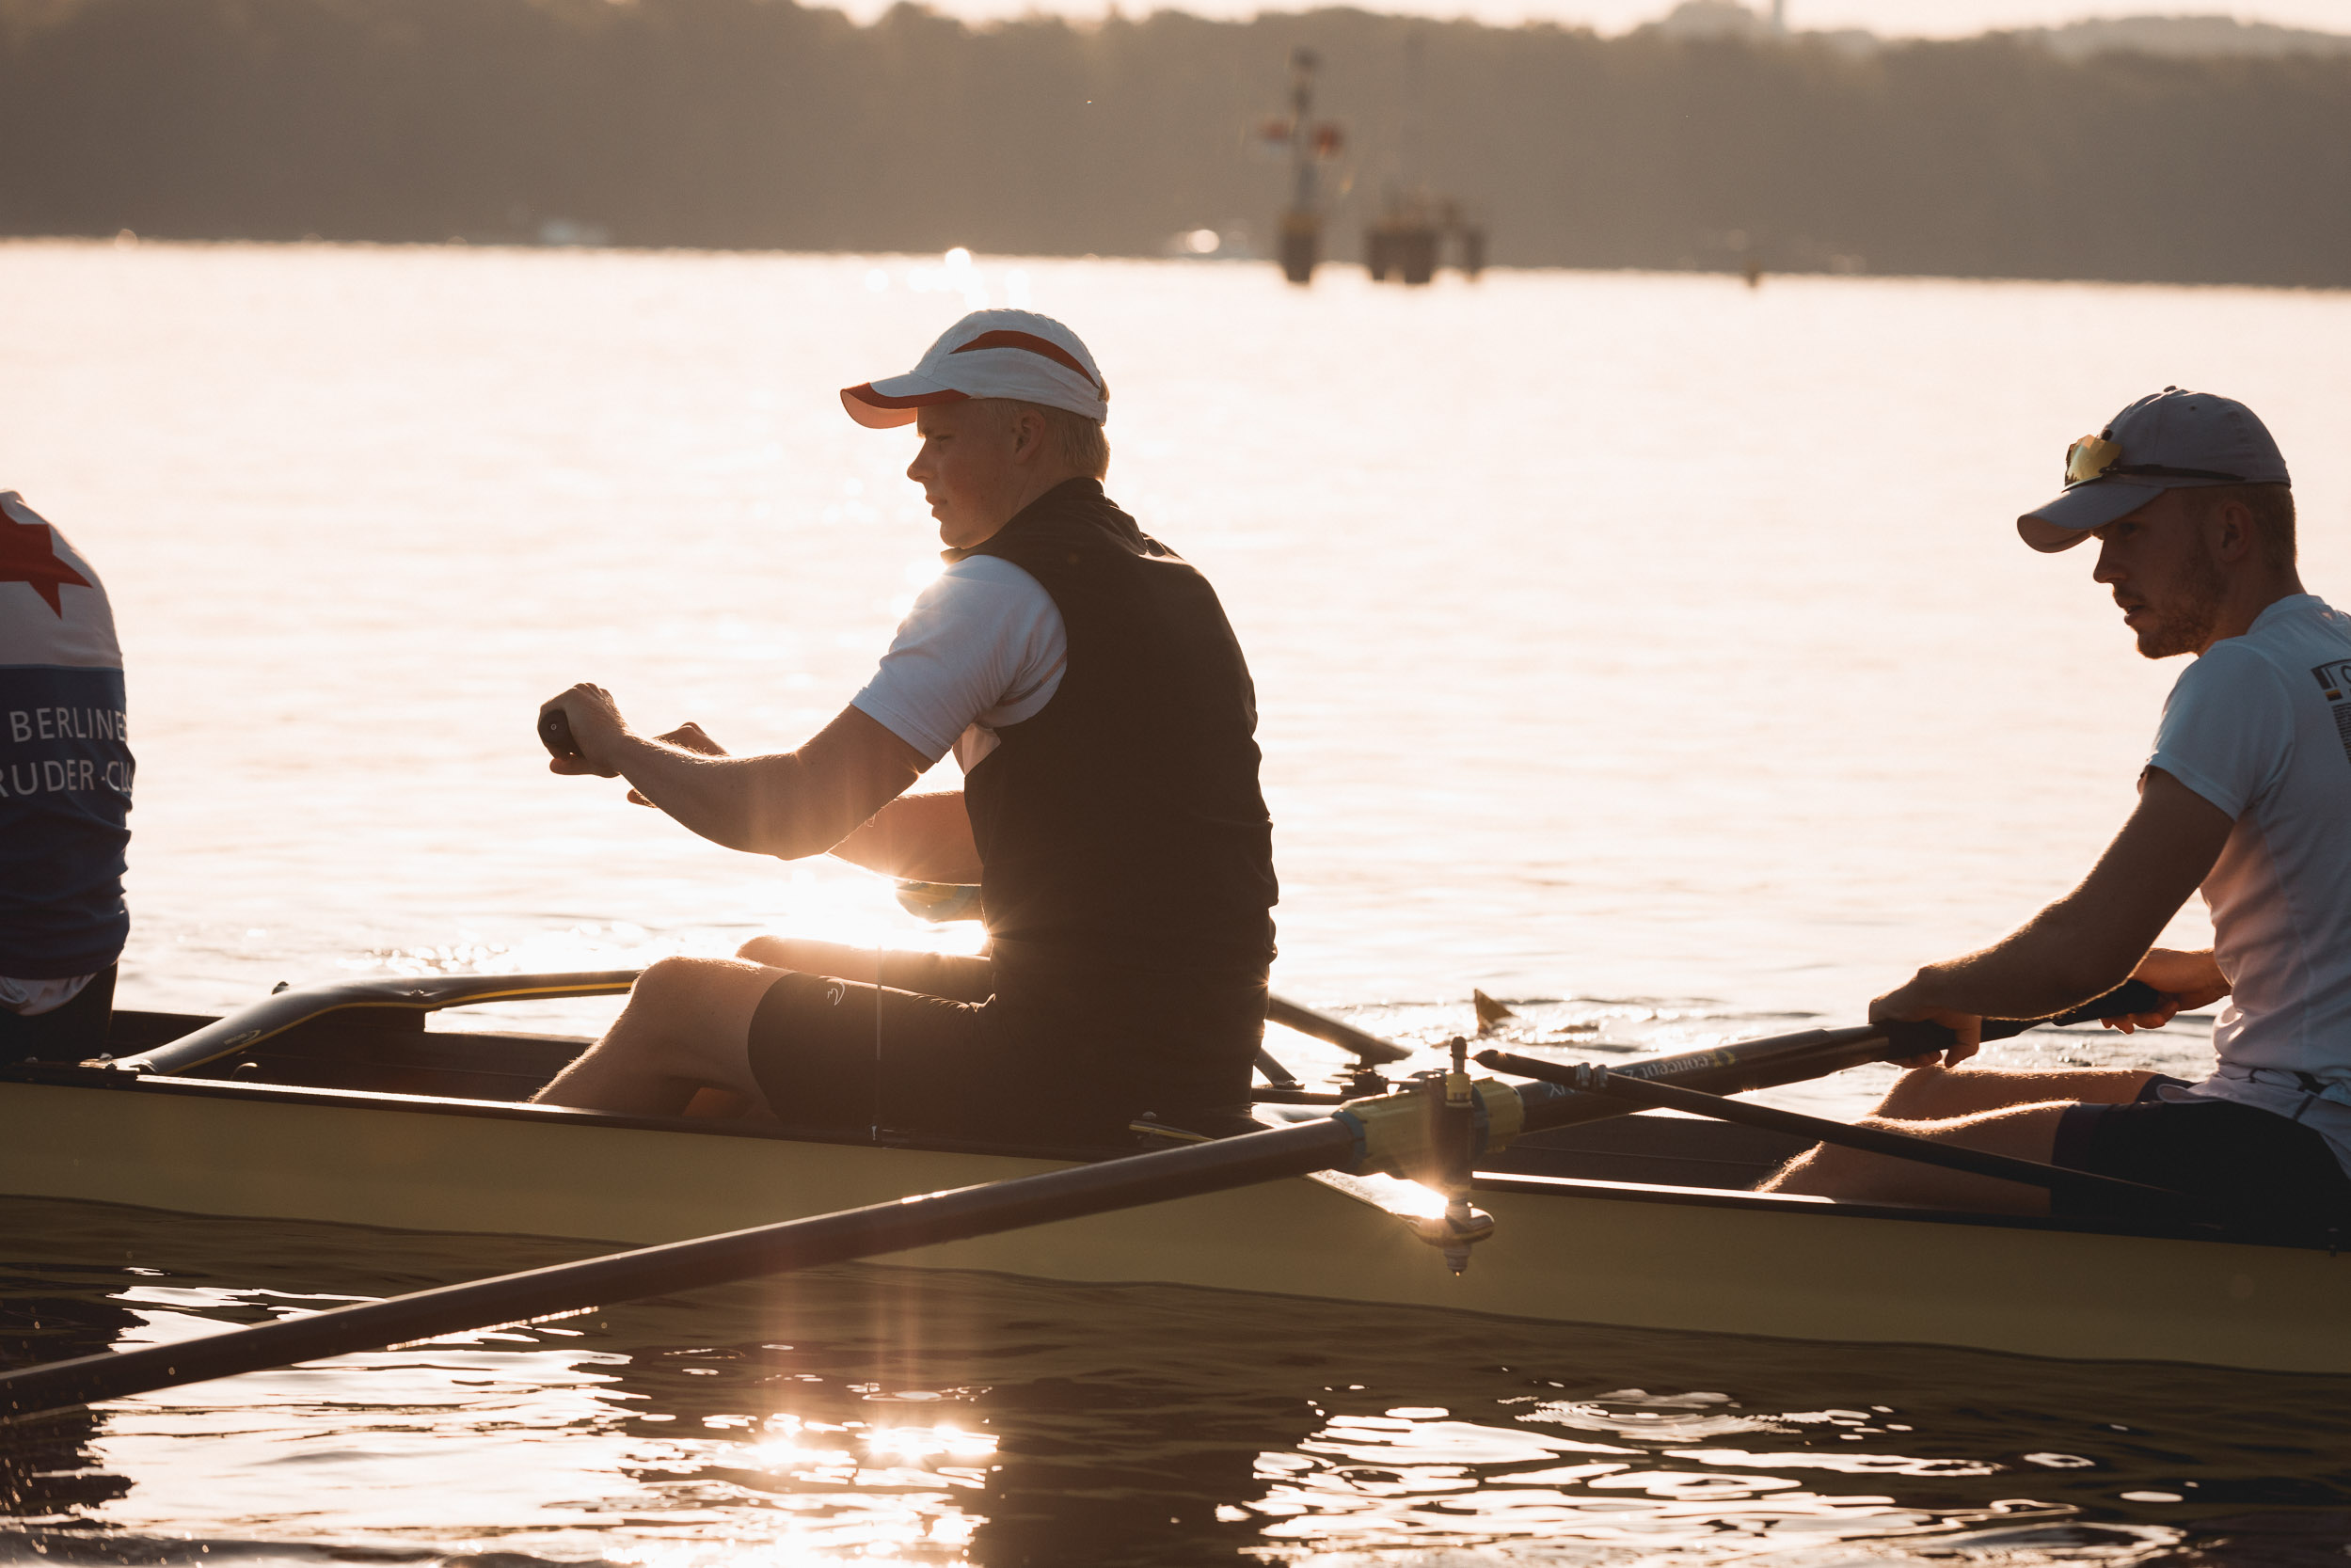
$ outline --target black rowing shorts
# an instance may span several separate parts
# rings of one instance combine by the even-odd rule
[[[1263,974],[1224,975],[1096,970],[1013,1004],[994,993],[994,970],[988,959],[916,953],[882,954],[880,987],[792,972],[778,976],[755,1011],[748,1040],[751,1068],[770,1108],[786,1124],[971,1140],[1093,1148],[1123,1146],[1129,1121],[1151,1112],[1178,1124],[1247,1102],[1250,1071],[1262,1039],[1266,990]]]
[[[28,1060],[72,1063],[101,1054],[106,1049],[117,975],[117,967],[109,965],[63,1006],[29,1018],[0,1009],[0,1063]]]
[[[2259,1107],[2216,1099],[2163,1100],[2161,1088],[2188,1086],[2180,1079],[2157,1076],[2132,1103],[2080,1103],[2065,1112],[2057,1129],[2053,1164],[2212,1198],[2232,1225],[2282,1239],[2317,1240],[2337,1229],[2351,1235],[2351,1182],[2326,1139],[2307,1126]],[[2098,1192],[2052,1193],[2055,1213],[2110,1215],[2126,1210],[2128,1202]]]

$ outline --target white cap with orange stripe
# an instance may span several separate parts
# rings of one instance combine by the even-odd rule
[[[1091,355],[1078,337],[1059,322],[1034,312],[1013,309],[990,309],[972,312],[956,323],[930,346],[912,372],[842,389],[841,399],[851,418],[866,427],[886,428],[913,423],[921,407],[973,399],[1012,399],[1067,410],[1098,421],[1106,421],[1106,387]]]

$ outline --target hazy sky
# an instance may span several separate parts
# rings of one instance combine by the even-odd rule
[[[2161,0],[2104,4],[2082,0],[1787,0],[1790,25],[1801,28],[1859,26],[1888,35],[1966,35],[1993,27],[2058,24],[2089,15],[2116,16],[2154,13],[2232,14],[2245,21],[2262,21],[2335,31],[2351,31],[2351,0],[2249,0],[2243,4],[2166,4]],[[1368,9],[1466,17],[1509,24],[1532,18],[1588,24],[1607,33],[1619,32],[1662,14],[1674,0],[1349,0]],[[1103,14],[1105,0],[929,0],[938,10],[973,19],[1038,10],[1088,17]],[[1305,9],[1319,0],[1182,0],[1171,8],[1217,16],[1244,15],[1265,9]],[[885,8],[889,0],[833,0],[862,19]],[[1157,0],[1120,0],[1120,8],[1133,15],[1162,8]]]

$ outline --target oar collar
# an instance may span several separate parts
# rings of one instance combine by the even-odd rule
[[[1421,1181],[1453,1164],[1438,1144],[1443,1091],[1440,1074],[1432,1081],[1417,1081],[1411,1088],[1387,1096],[1349,1101],[1330,1114],[1354,1135],[1353,1160],[1345,1168],[1357,1174],[1383,1173]],[[1524,1128],[1524,1102],[1514,1086],[1487,1077],[1474,1083],[1467,1153],[1470,1160],[1501,1152]]]

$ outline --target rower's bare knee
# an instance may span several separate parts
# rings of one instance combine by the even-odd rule
[[[746,1071],[748,1030],[758,1003],[778,974],[774,968],[742,960],[672,957],[658,960],[640,975],[610,1039],[627,1033],[640,1050],[698,1063],[724,1072],[724,1081],[739,1081]]]
[[[702,1085],[728,1089],[757,1102],[759,1090],[749,1062],[749,1028],[759,1003],[779,972],[739,960],[673,957],[657,961],[640,974],[621,1013],[602,1039],[561,1073],[535,1099],[543,1102],[632,1114],[678,1115]]]
[[[691,995],[715,965],[725,961],[674,955],[658,959],[640,974],[630,990],[626,1010],[659,1009],[666,1012],[691,1004]]]

